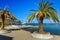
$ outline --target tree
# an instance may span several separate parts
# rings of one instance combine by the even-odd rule
[[[13,16],[13,19],[11,20],[16,20],[18,19]]]
[[[6,14],[6,10],[5,8],[1,16],[2,18],[2,25],[1,29],[4,29],[5,24]]]
[[[47,19],[51,18],[54,22],[59,22],[57,14],[57,11],[52,7],[50,6],[53,4],[48,1],[46,2],[43,0],[41,1],[43,2],[39,2],[38,7],[39,7],[38,10],[31,9],[30,11],[34,12],[32,13],[34,14],[30,14],[28,17],[28,22],[32,21],[34,18],[35,16],[37,18],[39,25],[39,29],[38,33],[45,34],[47,32],[44,32],[42,25],[43,25],[43,21],[45,18],[49,18]]]
[[[3,9],[1,17],[2,21],[2,25],[1,29],[4,29],[5,25],[6,20],[8,23],[8,21],[13,19],[13,16],[9,13],[11,12],[6,9],[8,8],[4,8],[4,11]]]

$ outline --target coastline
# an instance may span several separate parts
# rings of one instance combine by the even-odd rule
[[[10,32],[12,33],[3,34],[1,34],[8,37],[12,37],[12,40],[40,40],[42,39],[37,39],[32,37],[31,35],[32,33],[28,31],[22,30],[19,30],[15,31]],[[60,36],[58,35],[53,35],[54,37],[54,38],[50,40],[60,40]],[[7,39],[6,37],[5,39]],[[3,38],[3,37],[2,36],[2,38]]]
[[[6,26],[5,29],[18,29],[29,28],[38,28],[38,26],[23,26],[13,25],[9,25],[11,26]]]
[[[19,28],[23,28],[18,30],[13,30],[9,33],[4,34],[0,34],[1,36],[0,37],[2,40],[4,36],[5,37],[5,36],[9,37],[12,37],[12,40],[42,40],[40,39],[33,38],[31,35],[33,33],[31,31],[33,30],[28,29],[30,30],[24,30],[24,28],[30,28],[25,26],[21,27],[20,25],[20,27],[18,26]],[[54,37],[54,38],[50,40],[60,40],[60,36],[58,35],[53,35]],[[35,26],[31,26],[34,28],[38,26],[33,27]],[[7,39],[7,38],[4,39],[8,40]],[[3,37],[1,37],[2,35]],[[11,26],[10,25],[10,27],[11,27]]]
[[[33,38],[31,35],[34,31],[37,31],[37,30],[32,30],[33,28],[38,28],[38,26],[17,26],[17,25],[10,25],[10,26],[7,26],[8,29],[7,30],[10,30],[11,28],[15,30],[12,30],[9,32],[5,34],[0,34],[0,39],[3,40],[4,39],[4,40],[41,40],[41,39]],[[52,34],[54,37],[53,39],[49,39],[49,40],[60,40],[60,35],[55,35],[55,34]],[[18,29],[17,31],[16,29]],[[10,28],[10,27],[12,27]],[[10,28],[10,29],[9,28]],[[5,39],[4,38],[5,38]]]

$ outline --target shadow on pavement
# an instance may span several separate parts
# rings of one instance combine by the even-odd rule
[[[2,35],[0,35],[0,40],[13,40],[13,37],[6,36]]]

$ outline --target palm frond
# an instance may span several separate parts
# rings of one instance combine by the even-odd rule
[[[56,16],[51,12],[47,12],[47,13],[51,19],[55,22],[58,22],[58,20],[57,16]]]
[[[40,11],[36,17],[37,17],[38,21],[40,21],[43,17],[44,19],[44,14]]]
[[[54,8],[50,7],[49,6],[48,10],[55,13],[57,16],[57,12]]]
[[[39,10],[30,9],[29,11],[35,12]]]
[[[32,21],[34,19],[35,15],[35,13],[31,14],[28,16],[28,22]]]
[[[53,16],[50,12],[47,12],[47,13],[51,19],[55,22],[56,22],[54,17]]]
[[[59,21],[58,18],[58,14],[56,10],[54,8],[50,7],[48,10],[53,14],[51,15],[55,15],[54,16],[57,21]]]
[[[4,12],[2,13],[6,13],[8,11],[6,6],[4,9]]]
[[[46,3],[45,1],[44,8],[46,9],[50,7],[53,3],[50,3],[48,0]]]
[[[49,18],[49,15],[45,12],[43,12],[44,16],[44,18]]]
[[[36,16],[38,21],[40,21],[40,14],[39,14]]]
[[[44,0],[42,0],[42,2],[40,4],[40,10],[44,10],[44,4],[45,4]]]

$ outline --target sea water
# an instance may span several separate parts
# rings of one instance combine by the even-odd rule
[[[60,36],[60,23],[44,23],[43,26],[44,31],[50,32],[52,34],[59,34]],[[22,25],[29,26],[39,26],[39,24],[37,23],[31,23],[29,24],[22,24],[19,26],[24,26]],[[30,30],[34,31],[32,30],[37,30],[37,28],[35,28]]]

